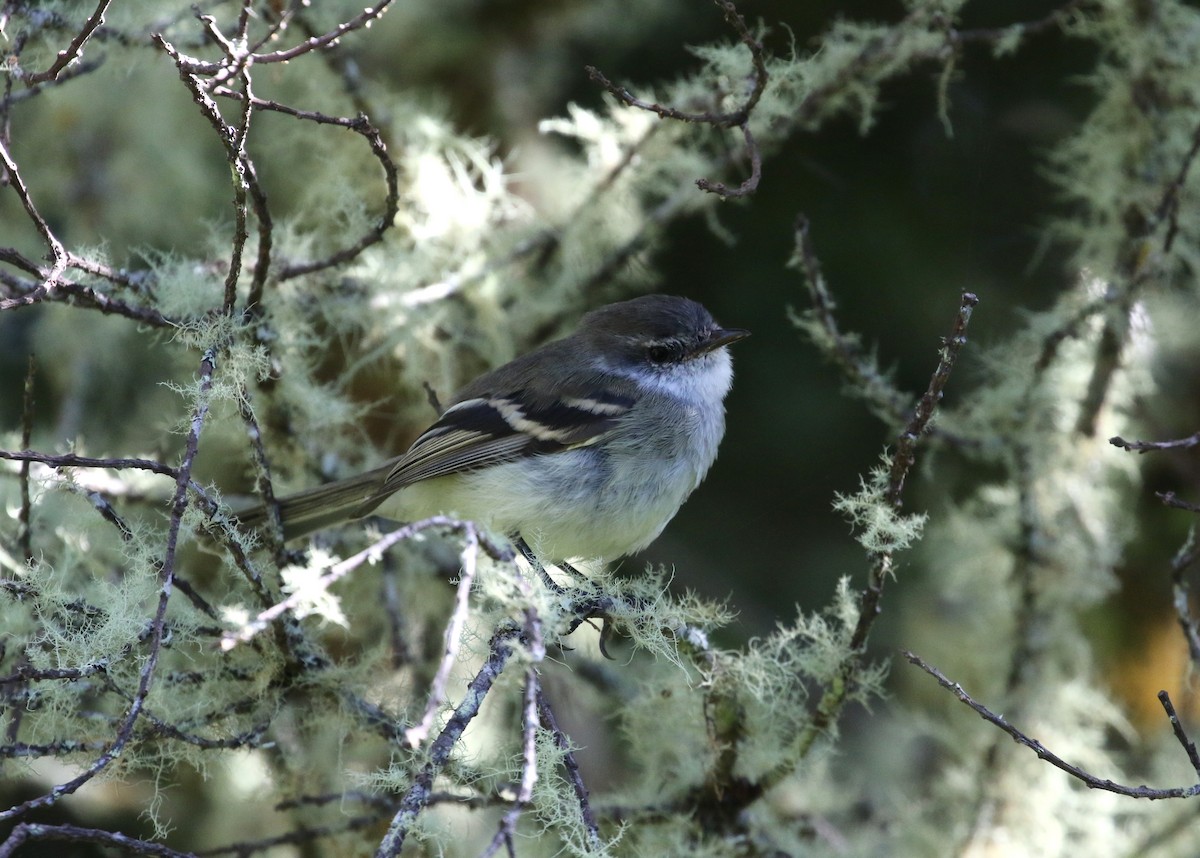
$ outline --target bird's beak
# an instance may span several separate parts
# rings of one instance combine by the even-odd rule
[[[716,327],[709,334],[709,338],[702,346],[699,353],[703,354],[714,350],[750,336],[750,331],[743,329],[729,329]]]

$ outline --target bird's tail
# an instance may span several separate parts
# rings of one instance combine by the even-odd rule
[[[301,491],[277,500],[285,541],[300,537],[329,526],[366,515],[381,502],[379,490],[384,478],[393,466],[389,464],[376,469],[341,480]],[[265,526],[269,518],[267,507],[261,503],[233,513],[242,527],[256,529]]]

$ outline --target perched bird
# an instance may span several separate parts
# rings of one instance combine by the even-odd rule
[[[725,427],[723,401],[731,386],[733,365],[726,346],[749,335],[745,330],[720,327],[702,305],[680,296],[650,295],[602,307],[586,314],[573,334],[533,350],[481,376],[456,393],[443,413],[403,454],[372,470],[277,500],[286,540],[346,520],[374,514],[403,522],[443,514],[471,520],[515,540],[543,562],[557,564],[579,559],[611,560],[647,547],[664,528],[713,465]],[[262,505],[236,515],[243,526],[260,526],[268,517]]]

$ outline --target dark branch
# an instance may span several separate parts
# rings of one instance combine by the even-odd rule
[[[1037,756],[1081,782],[1091,789],[1099,789],[1132,798],[1154,800],[1192,797],[1200,794],[1200,782],[1192,786],[1158,789],[1142,786],[1135,787],[1119,784],[1108,779],[1103,779],[1067,762],[1040,743],[1009,723],[1002,715],[997,715],[975,700],[957,683],[951,681],[940,671],[909,651],[904,651],[904,655],[907,660],[929,674],[944,688],[950,691],[964,704],[974,711],[982,718],[1005,732],[1017,743],[1033,751]],[[1195,747],[1185,735],[1165,692],[1160,692],[1159,698],[1176,728],[1176,736],[1186,749],[1194,766],[1200,765],[1197,761]]]
[[[1117,447],[1142,454],[1152,451],[1160,451],[1174,449],[1189,449],[1200,445],[1200,431],[1186,438],[1161,441],[1128,441],[1118,435],[1109,439],[1109,443]]]
[[[701,190],[725,197],[737,197],[749,195],[757,189],[761,176],[762,159],[760,151],[749,129],[751,114],[761,98],[769,79],[763,46],[752,34],[732,0],[715,0],[724,12],[726,22],[735,30],[740,40],[749,50],[753,67],[751,91],[740,107],[730,112],[709,111],[691,112],[670,106],[640,99],[623,87],[617,86],[594,66],[585,67],[590,78],[623,103],[656,114],[661,118],[722,128],[741,128],[752,166],[751,175],[736,188],[731,189],[723,183],[701,178],[695,183]]]
[[[32,85],[56,81],[60,75],[80,54],[84,45],[101,25],[111,0],[100,0],[96,8],[67,47],[57,53],[55,60],[49,68],[42,72],[19,75],[23,82]]]
[[[386,834],[375,853],[377,858],[391,858],[398,855],[412,826],[431,798],[434,779],[449,760],[451,754],[466,728],[478,713],[483,701],[502,672],[514,651],[513,642],[520,632],[515,626],[508,626],[497,631],[490,641],[488,658],[470,683],[466,694],[430,747],[428,760],[403,798]]]

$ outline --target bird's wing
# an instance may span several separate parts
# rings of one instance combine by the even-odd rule
[[[556,452],[594,443],[606,434],[636,404],[633,396],[613,390],[589,390],[584,394],[547,400],[521,390],[509,394],[472,397],[454,404],[396,461],[380,487],[381,497],[419,481],[512,461],[526,456]]]

